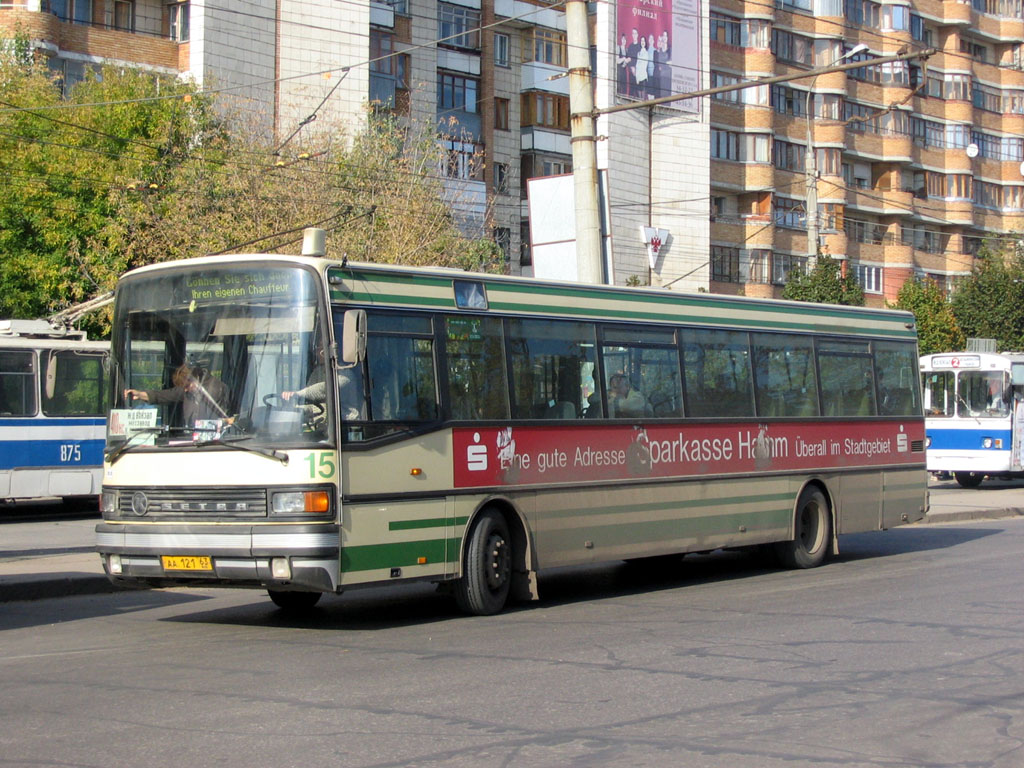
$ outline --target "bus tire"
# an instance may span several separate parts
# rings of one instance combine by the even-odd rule
[[[798,500],[794,522],[794,538],[789,541],[779,542],[774,545],[776,555],[782,564],[788,568],[803,569],[817,567],[824,562],[829,551],[831,536],[831,512],[824,494],[818,487],[808,486],[801,494]]]
[[[501,611],[506,603],[510,588],[512,572],[512,545],[507,522],[499,512],[493,509],[485,509],[476,520],[470,532],[465,549],[462,578],[455,583],[454,594],[459,608],[465,612],[474,615],[492,615]]]
[[[300,613],[312,609],[321,598],[322,592],[282,591],[268,589],[268,594],[272,601],[283,611],[291,613]]]
[[[954,477],[957,483],[964,488],[976,488],[980,486],[984,478],[984,474],[973,472],[955,472]]]

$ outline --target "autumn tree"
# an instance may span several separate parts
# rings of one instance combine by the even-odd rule
[[[450,266],[489,271],[504,270],[503,254],[493,241],[464,237],[452,212],[467,204],[442,184],[439,171],[448,160],[434,126],[399,125],[394,121],[369,112],[365,130],[349,135],[335,125],[277,146],[188,83],[126,68],[103,68],[67,91],[24,45],[10,44],[0,52],[0,167],[6,181],[0,191],[0,317],[39,317],[111,289],[124,270],[150,263],[218,252],[295,252],[303,228],[317,225],[329,230],[329,254],[363,261]],[[103,323],[94,319],[89,330],[103,332]]]

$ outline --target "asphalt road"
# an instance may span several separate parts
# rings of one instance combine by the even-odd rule
[[[260,592],[197,590],[131,592],[0,604],[0,765],[122,766],[571,766],[903,766],[1024,766],[1024,565],[1024,519],[910,527],[842,538],[842,557],[822,568],[804,572],[776,571],[747,556],[720,553],[647,568],[623,565],[561,571],[541,577],[543,600],[488,619],[459,617],[449,600],[425,586],[331,596],[308,619],[288,620]]]

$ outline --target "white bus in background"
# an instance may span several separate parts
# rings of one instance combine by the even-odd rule
[[[927,440],[927,467],[932,473],[951,474],[962,487],[977,487],[987,477],[1005,477],[1024,476],[1024,353],[957,352],[922,356],[921,360]]]
[[[99,497],[105,430],[104,403],[104,361],[109,349],[109,343],[87,341],[84,332],[53,329],[47,322],[39,320],[0,320],[0,500],[16,501],[52,497],[85,502]]]

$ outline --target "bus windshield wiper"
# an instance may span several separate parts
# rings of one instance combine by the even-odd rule
[[[133,442],[138,436],[143,435],[161,434],[167,431],[167,426],[153,426],[151,427],[143,427],[135,429],[130,437],[127,437],[124,442],[113,448],[108,452],[105,458],[110,464],[114,464],[121,456],[129,450],[136,447],[141,444]]]
[[[278,461],[284,465],[288,465],[289,459],[288,454],[274,449],[239,444],[243,441],[251,440],[253,436],[239,436],[232,439],[216,438],[205,440],[201,440],[194,443],[194,447],[220,446],[257,454]]]

